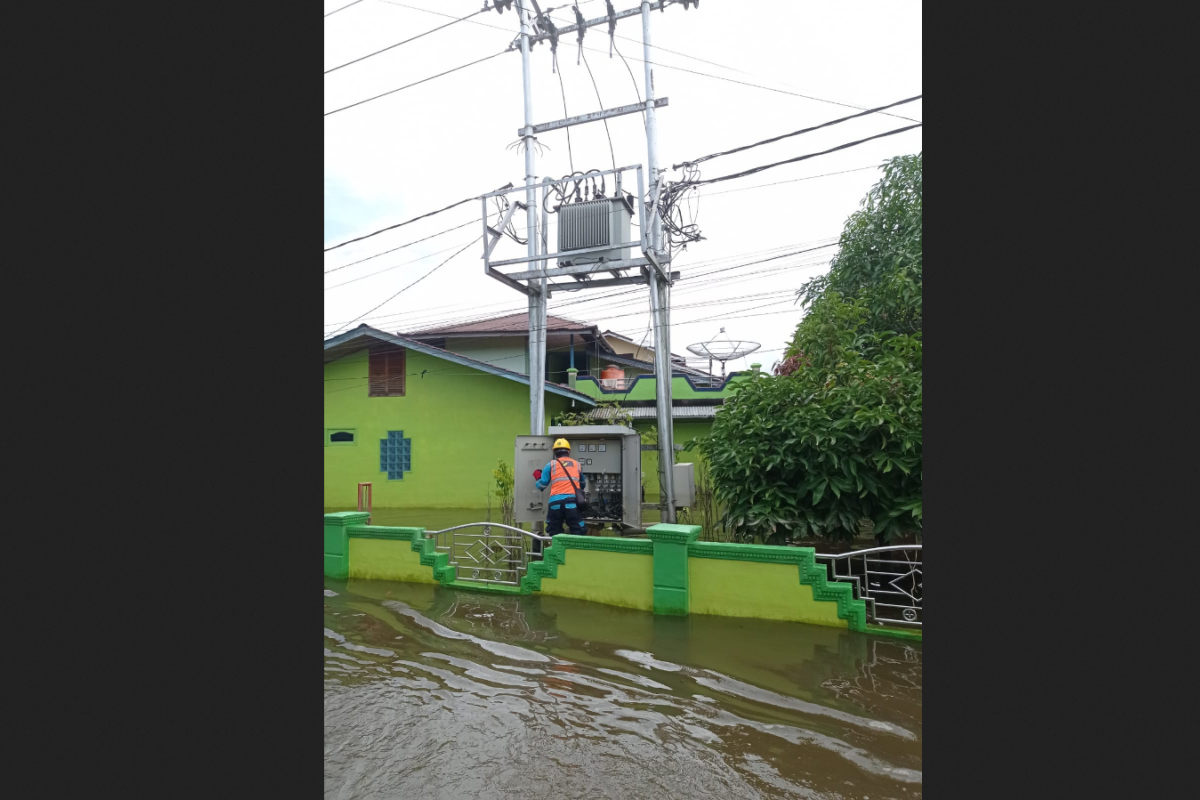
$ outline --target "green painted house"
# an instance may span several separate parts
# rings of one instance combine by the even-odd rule
[[[528,316],[521,313],[455,326],[392,335],[363,325],[324,342],[325,507],[355,507],[358,482],[372,482],[374,507],[478,508],[485,503],[497,460],[511,462],[515,436],[529,432]],[[633,356],[653,357],[651,348],[629,346],[596,326],[552,316],[548,317],[545,410],[549,425],[562,412],[585,412],[602,402],[620,404],[633,418],[635,428],[644,433],[656,425],[655,402],[656,387],[653,363]],[[736,373],[721,381],[673,356],[672,392],[675,442],[677,446],[708,433],[715,413],[744,375]],[[642,452],[647,501],[658,501],[657,452]],[[610,365],[624,369],[623,380],[601,380],[601,370]],[[698,454],[681,454],[681,461],[696,461]]]
[[[355,507],[358,482],[372,482],[374,507],[480,508],[486,501],[486,494],[494,485],[492,473],[499,459],[512,462],[515,435],[529,433],[529,376],[415,340],[362,326],[324,342],[324,507]],[[595,400],[583,392],[547,382],[545,390],[546,418],[567,411],[594,407]]]

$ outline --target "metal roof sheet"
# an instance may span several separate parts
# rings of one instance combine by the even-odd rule
[[[529,318],[526,312],[513,314],[457,325],[443,326],[399,334],[405,336],[438,336],[448,334],[490,333],[527,333],[529,329]],[[547,330],[553,332],[592,332],[598,334],[596,326],[573,321],[568,319],[547,314]]]
[[[361,349],[365,344],[356,346],[355,339],[369,338],[403,347],[527,385],[531,383],[528,375],[508,370],[399,335],[386,333],[362,324],[357,328],[324,341],[325,364]],[[545,391],[575,400],[580,400],[594,407],[597,401],[588,395],[565,386],[546,381]]]

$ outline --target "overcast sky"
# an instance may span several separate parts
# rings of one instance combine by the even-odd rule
[[[857,109],[879,106],[921,93],[921,5],[911,0],[704,0],[697,9],[676,6],[651,14],[655,93],[671,103],[658,111],[660,167],[853,114]],[[673,293],[672,350],[687,356],[685,345],[709,340],[724,326],[730,338],[762,342],[761,351],[728,367],[775,363],[802,314],[791,293],[806,280],[827,270],[833,247],[690,280],[688,275],[832,242],[880,173],[874,168],[887,158],[922,151],[922,128],[697,190],[702,241],[677,254],[673,268],[683,274]],[[324,238],[326,247],[511,183],[523,186],[525,165],[519,148],[509,149],[523,123],[521,56],[511,51],[478,65],[325,117]],[[324,334],[329,335],[468,246],[421,282],[357,321],[396,333],[526,309],[525,296],[483,275],[478,202],[474,202],[325,254]],[[326,112],[504,50],[519,31],[516,14],[490,11],[324,76]],[[560,77],[552,72],[549,44],[536,46],[531,57],[534,123],[564,118],[562,90],[570,116],[637,102],[633,80],[619,56],[610,57],[606,25],[588,29],[583,46],[597,88],[580,62],[574,33],[564,35],[558,50]],[[479,10],[483,0],[363,0],[324,19],[326,70]],[[703,163],[700,177],[711,178],[821,150],[912,124],[909,120],[876,114]],[[647,290],[606,298],[621,288],[554,294],[549,313],[596,324],[650,344]],[[641,114],[608,120],[613,156],[602,122],[571,128],[571,149],[576,170],[646,163],[646,143]],[[564,130],[539,135],[538,176],[562,177],[571,171]],[[644,95],[640,15],[619,21],[616,42]],[[560,26],[575,21],[571,8],[546,0]],[[497,258],[523,256],[525,248],[505,239],[497,248]],[[604,0],[592,0],[579,6],[588,19],[604,15]],[[921,100],[890,110],[921,121]],[[474,224],[395,250],[473,219]],[[636,0],[613,0],[618,11],[637,6]],[[325,0],[325,14],[349,0]]]

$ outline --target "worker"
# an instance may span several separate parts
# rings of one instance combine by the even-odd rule
[[[585,524],[576,503],[575,488],[586,489],[586,480],[577,461],[570,458],[570,444],[566,439],[560,438],[553,443],[553,459],[541,470],[535,471],[536,485],[541,490],[550,489],[546,522],[546,534],[551,536],[562,533],[562,523],[566,521],[567,533],[585,535]]]

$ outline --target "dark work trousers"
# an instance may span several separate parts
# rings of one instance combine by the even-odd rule
[[[557,501],[550,504],[547,516],[545,530],[546,535],[552,536],[563,532],[562,527],[565,520],[568,534],[585,535],[585,524],[574,501]]]
[[[568,533],[586,535],[585,524],[574,502],[558,501],[550,504],[545,525],[544,535],[551,536],[563,533],[563,523],[566,523]],[[543,543],[539,540],[534,540],[531,549],[533,555],[540,559],[543,555]]]

